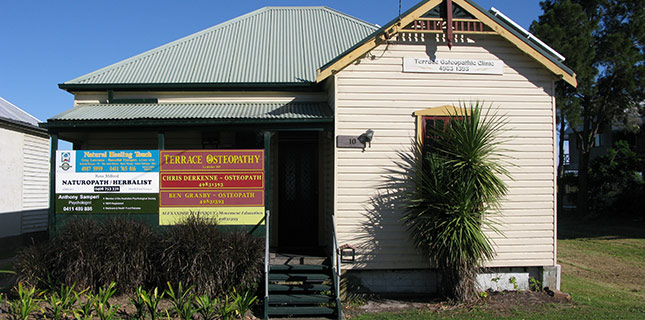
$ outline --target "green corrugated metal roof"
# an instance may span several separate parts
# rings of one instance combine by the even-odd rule
[[[308,83],[315,82],[318,68],[334,58],[378,28],[368,23],[326,7],[266,7],[186,37],[88,74],[61,84],[62,89],[68,86],[111,84],[183,84],[224,83],[228,84],[243,83]]]
[[[333,113],[327,103],[295,102],[283,103],[176,103],[146,104],[94,104],[75,107],[49,119],[49,123],[65,121],[103,121],[126,120],[154,120],[219,119],[293,120],[333,120]]]

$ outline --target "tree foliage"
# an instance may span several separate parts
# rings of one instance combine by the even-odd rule
[[[640,204],[645,194],[644,189],[645,185],[642,175],[638,172],[642,170],[644,162],[630,147],[628,143],[624,141],[618,141],[613,148],[610,148],[607,153],[592,160],[590,164],[590,192],[589,203],[591,213],[598,216],[604,213],[611,212],[613,216],[618,216],[636,218],[644,218],[644,213]]]
[[[626,123],[628,116],[635,114],[634,110],[640,108],[638,103],[645,99],[645,0],[547,0],[540,3],[544,13],[531,27],[532,32],[566,57],[565,63],[577,73],[578,87],[574,88],[561,81],[556,92],[557,106],[563,121],[568,122],[580,144],[578,189],[579,193],[577,207],[583,214],[587,208],[589,154],[599,131],[618,122]]]
[[[496,230],[485,217],[497,209],[500,198],[507,192],[507,188],[501,177],[509,174],[499,161],[497,135],[504,123],[492,114],[482,115],[482,107],[480,103],[470,108],[463,107],[465,116],[461,117],[452,116],[451,125],[442,130],[435,129],[432,135],[437,139],[431,152],[425,152],[418,146],[413,156],[403,155],[403,161],[399,165],[407,183],[400,184],[408,186],[403,190],[404,220],[410,231],[417,247],[429,257],[437,266],[442,278],[442,289],[449,298],[458,302],[470,302],[477,298],[476,276],[485,260],[493,259],[494,253],[489,238],[482,228],[487,225],[489,229]]]

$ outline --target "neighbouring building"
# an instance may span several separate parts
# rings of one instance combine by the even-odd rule
[[[497,256],[486,264],[491,270],[480,277],[483,288],[512,289],[512,276],[521,288],[528,288],[530,276],[553,288],[559,287],[556,235],[556,187],[555,84],[560,78],[576,86],[575,73],[563,64],[563,57],[496,10],[487,11],[470,0],[425,0],[381,27],[325,7],[266,7],[58,85],[74,95],[74,106],[43,124],[54,139],[73,141],[77,156],[92,157],[103,154],[84,150],[158,150],[170,165],[196,163],[215,154],[213,150],[230,150],[229,159],[243,159],[239,150],[264,150],[264,206],[267,212],[268,239],[270,264],[267,286],[269,314],[297,314],[288,294],[307,289],[276,285],[277,280],[291,279],[284,269],[295,270],[316,256],[327,257],[329,268],[352,280],[357,288],[374,292],[436,292],[438,283],[432,264],[415,250],[398,212],[374,202],[389,170],[396,167],[397,153],[407,151],[429,120],[445,115],[461,102],[486,101],[508,118],[502,147],[511,159],[508,196],[503,200],[500,226],[503,236],[491,232]],[[69,217],[89,214],[52,212],[54,226]],[[163,193],[169,174],[161,172],[161,203],[177,195]],[[155,224],[165,209],[153,214],[139,214]],[[320,307],[322,297],[309,297],[309,304]],[[61,154],[62,166],[73,161]],[[185,158],[174,158],[185,150]]]
[[[2,180],[0,187],[0,243],[8,247],[18,245],[31,236],[40,236],[48,230],[49,189],[49,137],[46,130],[38,127],[39,120],[6,100],[0,97],[0,149],[2,153],[0,160],[0,173]]]

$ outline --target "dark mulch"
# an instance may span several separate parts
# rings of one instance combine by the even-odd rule
[[[571,305],[575,304],[568,299],[565,294],[557,294],[553,296],[544,291],[539,292],[525,291],[520,291],[516,292],[498,292],[488,293],[487,297],[482,299],[476,303],[471,305],[457,305],[451,304],[443,300],[435,298],[409,298],[401,299],[372,297],[361,302],[345,303],[343,310],[345,317],[350,319],[363,314],[394,312],[400,312],[414,310],[433,312],[466,312],[474,308],[480,308],[500,316],[512,314],[516,309],[533,308],[549,304],[560,304]]]

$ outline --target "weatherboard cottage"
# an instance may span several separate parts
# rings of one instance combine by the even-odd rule
[[[501,276],[500,289],[514,276],[520,288],[527,288],[530,276],[553,288],[559,287],[559,268],[556,257],[556,203],[555,84],[560,78],[576,86],[576,75],[563,64],[561,56],[496,10],[486,11],[471,0],[424,0],[381,28],[326,7],[266,7],[58,85],[74,95],[74,107],[48,120],[44,125],[56,141],[62,139],[73,142],[75,151],[52,153],[56,174],[77,179],[112,174],[120,180],[153,179],[150,185],[113,184],[101,194],[124,205],[103,212],[90,203],[86,212],[66,203],[52,203],[51,228],[72,216],[127,213],[159,225],[173,224],[193,209],[218,221],[223,227],[242,228],[268,237],[267,263],[280,264],[285,261],[308,263],[321,256],[332,270],[354,280],[357,288],[374,292],[437,292],[437,276],[431,263],[416,251],[397,211],[377,206],[373,201],[398,157],[396,153],[408,150],[413,139],[423,139],[423,128],[432,121],[450,114],[460,102],[485,101],[507,117],[502,148],[511,160],[509,190],[498,218],[503,235],[491,233],[497,255],[487,265],[491,272],[479,276],[483,286],[491,285],[491,278]],[[82,152],[87,150],[150,151],[150,157],[113,159],[118,166],[102,165]],[[267,285],[268,304],[290,305],[288,300],[277,302],[281,287]],[[66,191],[52,189],[52,194],[94,193],[93,187],[86,190],[71,188]],[[63,162],[86,172],[63,171]],[[278,279],[279,267],[271,269],[268,279]],[[332,275],[332,295],[337,294],[338,279]],[[226,164],[214,163],[215,159],[226,159]]]

